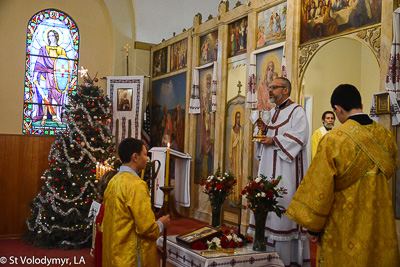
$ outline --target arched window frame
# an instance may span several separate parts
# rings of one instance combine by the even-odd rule
[[[70,95],[76,94],[79,51],[79,46],[80,40],[78,27],[71,17],[64,12],[53,9],[45,9],[35,14],[29,21],[27,27],[26,55],[25,70],[24,93],[23,125],[22,130],[23,134],[44,135],[59,135],[67,132],[68,128],[67,124],[63,119],[63,109],[70,104]],[[57,32],[57,46],[53,46],[54,50],[57,55],[50,54],[48,47],[52,47],[50,44],[50,31]],[[49,68],[53,63],[53,71]],[[48,85],[53,80],[54,84]],[[47,46],[47,53],[44,51]],[[42,61],[38,60],[40,57]],[[41,68],[45,70],[38,70]]]

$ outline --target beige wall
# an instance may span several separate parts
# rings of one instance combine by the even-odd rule
[[[240,81],[242,85],[241,90],[241,95],[245,96],[246,90],[246,65],[240,65],[242,66],[234,67],[230,68],[228,72],[227,94],[227,96],[226,103],[238,94],[238,89],[237,85],[239,81]]]
[[[322,126],[321,121],[321,116],[324,111],[328,110],[332,110],[330,103],[330,97],[335,87],[342,83],[349,83],[359,88],[363,101],[365,113],[369,114],[373,94],[379,92],[379,68],[377,60],[371,51],[359,41],[347,38],[340,38],[327,44],[317,51],[307,68],[305,74],[305,91],[306,95],[313,96],[312,119],[312,132]],[[340,125],[340,121],[336,121],[336,126]]]
[[[3,37],[0,43],[0,56],[2,63],[0,67],[0,78],[2,82],[0,85],[0,114],[2,114],[0,121],[0,133],[15,134],[22,134],[23,103],[24,99],[23,93],[24,89],[26,40],[27,23],[32,16],[41,10],[53,7],[68,14],[76,23],[78,27],[80,35],[80,54],[79,65],[89,69],[89,74],[93,77],[98,71],[98,77],[113,75],[113,59],[114,45],[112,27],[110,20],[110,16],[103,1],[91,0],[84,1],[74,0],[54,0],[50,1],[42,0],[28,1],[0,0],[0,31]],[[104,80],[100,80],[99,84],[105,91],[106,85]],[[80,78],[78,84],[82,81]]]

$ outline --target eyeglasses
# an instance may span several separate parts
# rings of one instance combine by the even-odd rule
[[[273,90],[277,89],[278,88],[286,88],[286,86],[268,86],[268,90],[272,89]]]

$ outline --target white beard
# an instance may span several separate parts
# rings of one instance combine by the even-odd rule
[[[334,123],[324,123],[324,127],[328,130],[330,130],[334,127]]]
[[[271,103],[275,104],[275,103],[281,99],[282,99],[282,96],[277,98],[273,97],[268,99],[268,102]]]

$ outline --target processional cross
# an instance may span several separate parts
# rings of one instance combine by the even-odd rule
[[[124,47],[126,50],[126,56],[127,72],[127,76],[129,76],[129,49],[132,47],[128,45],[130,44],[126,44]]]

